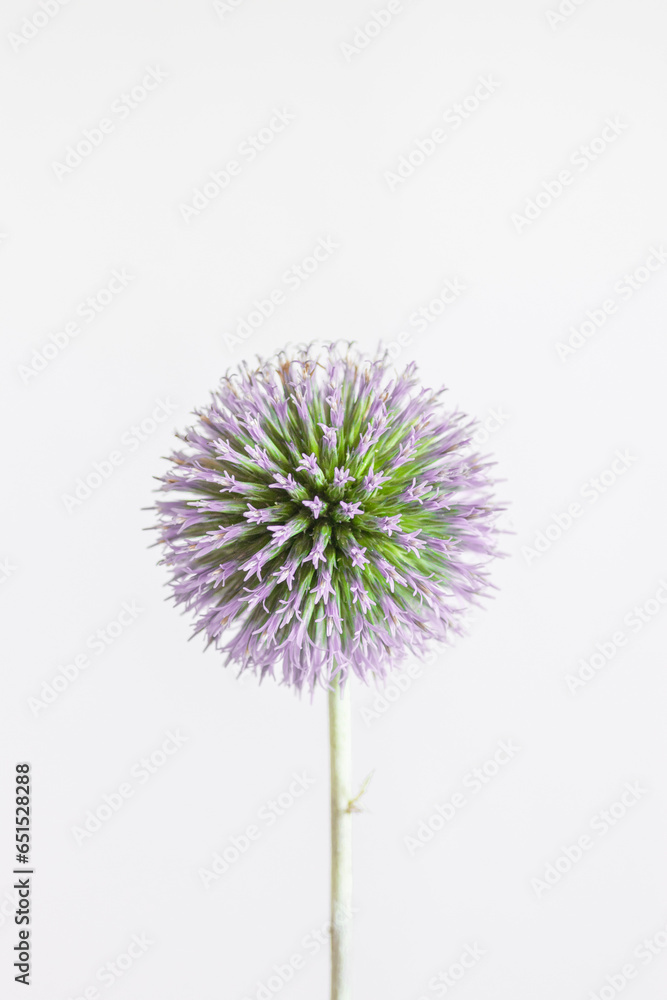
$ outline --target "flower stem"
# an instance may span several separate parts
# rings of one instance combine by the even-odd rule
[[[352,884],[352,811],[350,807],[352,799],[351,782],[351,705],[349,680],[345,684],[342,694],[337,679],[329,693],[329,718],[331,781],[331,1000],[351,1000],[351,946]]]

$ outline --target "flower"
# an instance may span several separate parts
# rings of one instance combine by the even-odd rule
[[[367,360],[351,347],[329,344],[301,346],[225,376],[171,458],[172,467],[161,479],[162,497],[156,503],[165,563],[170,569],[174,599],[196,615],[195,633],[202,632],[241,669],[276,677],[299,690],[357,674],[361,678],[382,677],[409,652],[422,652],[430,640],[445,640],[458,631],[468,604],[489,593],[486,564],[497,553],[495,520],[502,508],[493,498],[490,463],[471,449],[475,422],[442,407],[441,392],[419,388],[413,363],[397,375],[387,351]]]

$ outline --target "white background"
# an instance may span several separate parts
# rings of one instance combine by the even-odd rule
[[[1,539],[3,635],[0,867],[0,993],[26,995],[12,980],[13,769],[17,760],[32,762],[34,783],[33,999],[111,996],[113,1000],[238,1000],[277,995],[293,1000],[328,996],[328,954],[305,946],[303,938],[326,921],[328,905],[328,770],[325,696],[300,700],[289,690],[234,678],[172,607],[148,532],[154,483],[174,438],[228,366],[298,340],[346,337],[369,349],[390,342],[400,364],[416,359],[426,384],[447,384],[449,402],[484,420],[509,513],[506,558],[493,567],[499,596],[474,616],[469,637],[437,656],[391,704],[357,685],[354,691],[355,782],[375,771],[355,826],[355,997],[414,1000],[445,995],[428,984],[470,945],[486,954],[447,995],[504,1000],[584,1000],[592,996],[663,1000],[667,983],[667,948],[647,962],[634,949],[666,928],[664,656],[665,610],[664,366],[666,263],[623,284],[667,238],[664,118],[667,84],[665,6],[656,0],[586,0],[558,21],[556,2],[406,2],[374,39],[356,33],[383,3],[243,0],[227,13],[202,0],[73,0],[46,19],[30,0],[6,0],[2,8],[2,303],[3,511]],[[406,843],[495,751],[503,738],[522,750],[422,848]],[[247,340],[235,346],[229,335],[324,237],[340,246]],[[254,822],[262,836],[207,890],[197,872]],[[214,172],[236,157],[243,170],[189,222],[183,209]],[[83,844],[72,832],[128,779],[135,794]],[[239,155],[239,144],[269,124],[277,108],[295,120],[250,162]],[[142,611],[100,656],[86,642],[132,600]],[[447,138],[404,182],[386,177],[437,126]],[[573,693],[565,680],[621,629],[626,643]],[[137,762],[159,750],[169,729],[188,739],[145,783],[130,777]],[[125,952],[135,933],[154,942],[111,987],[96,972]],[[295,771],[314,783],[271,827],[257,812],[289,789]],[[115,268],[133,279],[89,324],[77,309],[107,285]],[[449,278],[466,290],[421,331],[409,317],[436,297]],[[563,851],[587,834],[593,845],[550,889],[535,888]],[[642,795],[605,835],[594,816],[620,798],[626,782],[638,782]],[[72,170],[54,167],[105,117],[114,129]],[[617,309],[564,359],[556,349],[610,298]],[[111,111],[151,68],[167,76],[130,114]],[[115,450],[123,462],[81,503],[65,500]],[[68,663],[87,650],[90,665],[48,703],[34,707]],[[624,127],[585,170],[575,165],[610,117]],[[284,987],[259,988],[298,952],[305,962]],[[606,473],[604,493],[589,482],[610,468],[618,448],[632,456],[622,474]],[[44,346],[77,318],[80,332],[57,351]],[[573,181],[551,200],[543,186],[567,168]],[[536,541],[575,502],[582,516]],[[473,99],[480,76],[495,81],[488,100]],[[166,420],[150,425],[158,399],[170,403]],[[534,222],[516,220],[542,191]],[[468,120],[444,114],[468,98]],[[630,962],[637,975],[626,984],[614,975]]]

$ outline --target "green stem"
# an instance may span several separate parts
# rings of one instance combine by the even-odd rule
[[[351,1000],[351,926],[352,904],[352,823],[351,756],[351,711],[350,684],[348,679],[342,695],[338,682],[334,682],[329,695],[329,718],[331,781],[331,1000]]]

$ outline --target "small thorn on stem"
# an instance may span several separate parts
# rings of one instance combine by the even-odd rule
[[[375,771],[372,771],[364,780],[360,789],[360,790],[356,796],[350,800],[345,811],[348,813],[359,813],[365,811],[357,805],[359,801],[365,793],[372,778]]]

